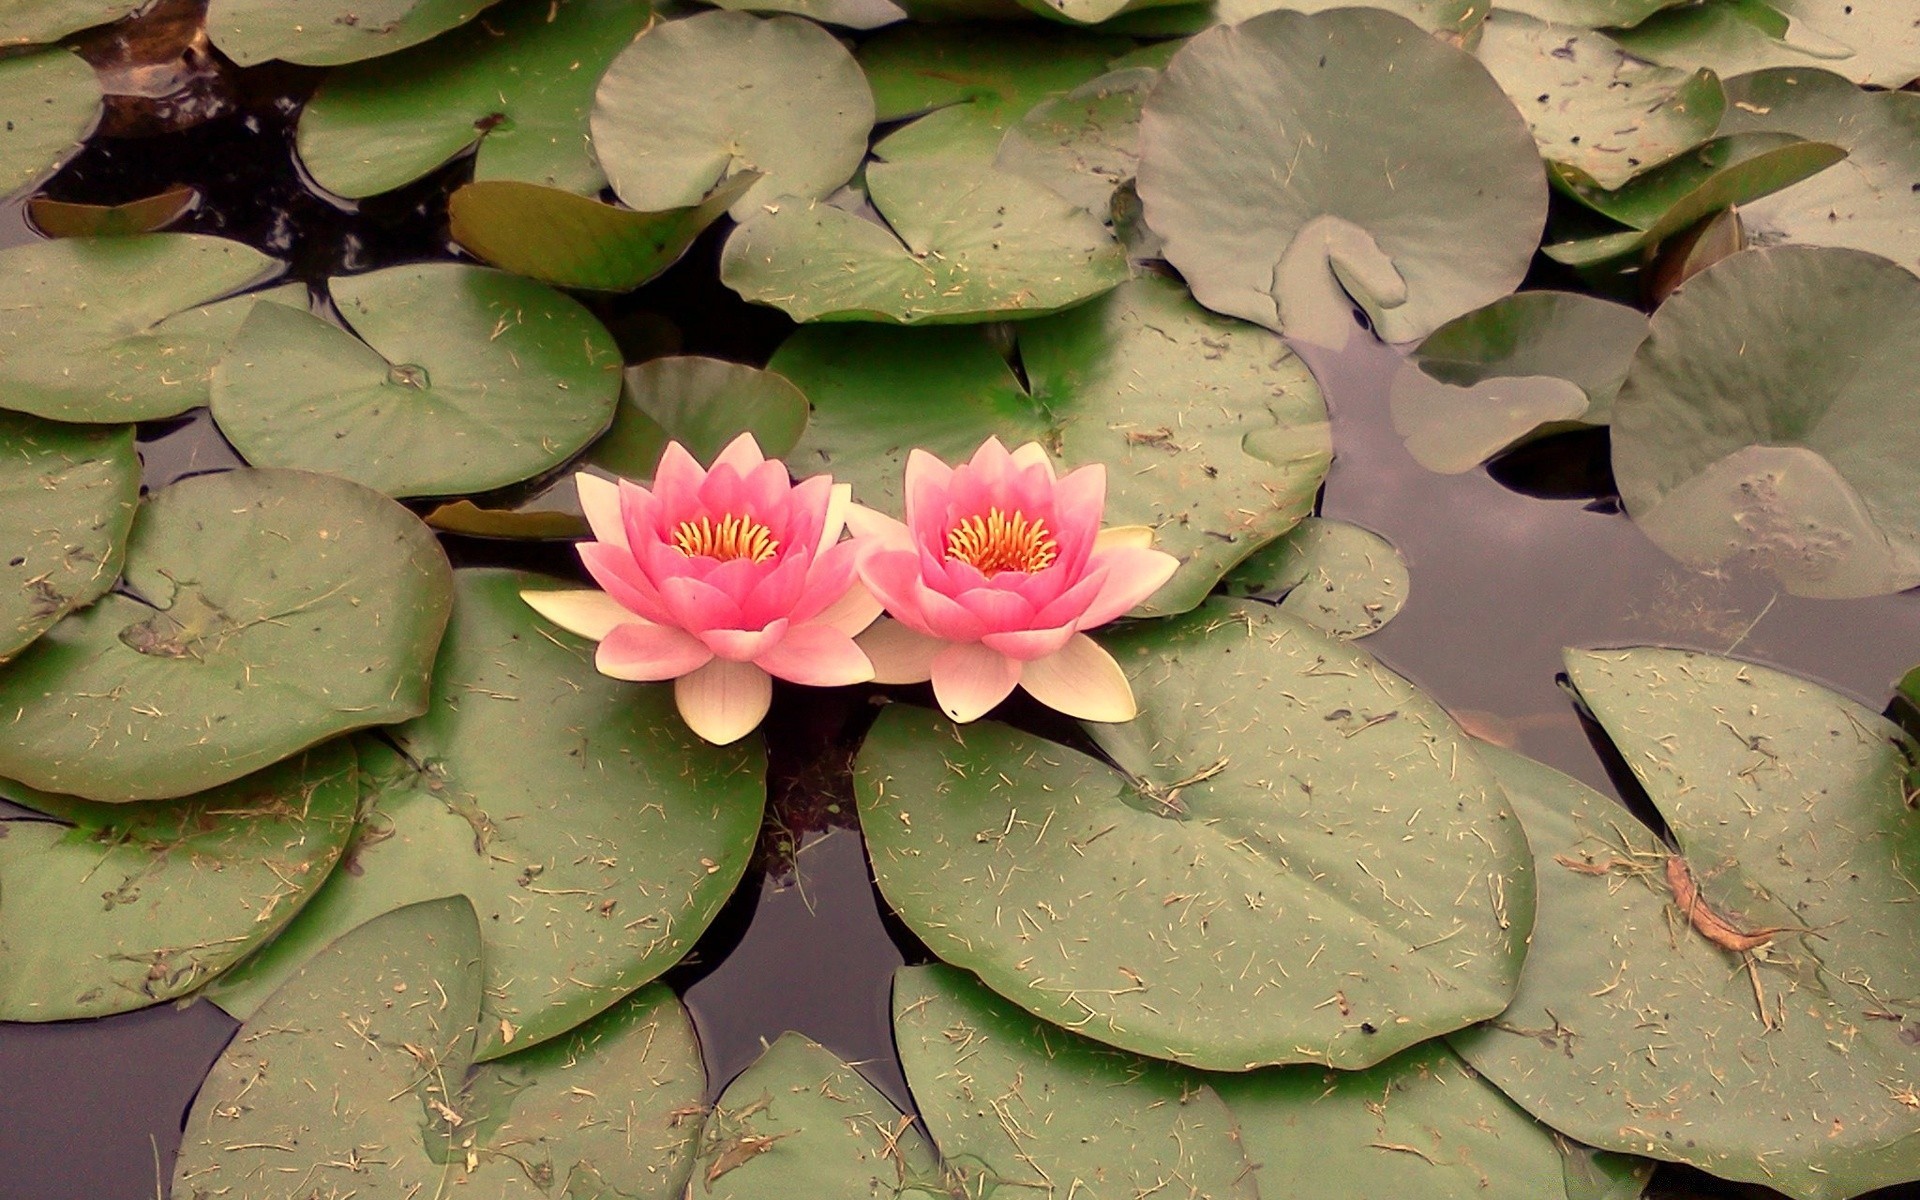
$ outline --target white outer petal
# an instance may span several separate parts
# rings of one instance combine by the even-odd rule
[[[1077,633],[1056,653],[1024,664],[1019,685],[1038,701],[1065,714],[1083,720],[1101,722],[1125,722],[1137,716],[1137,705],[1125,674],[1109,653],[1084,633]]]
[[[530,590],[520,592],[521,598],[541,616],[571,633],[598,642],[620,624],[651,624],[621,605],[606,593],[597,589],[555,590]]]
[[[836,484],[832,486],[829,504],[826,512],[820,540],[815,552],[816,558],[837,542],[846,524],[847,514],[851,505],[852,488],[851,484]]]
[[[842,597],[824,610],[809,623],[824,623],[851,637],[857,636],[873,624],[883,611],[880,601],[857,579]]]
[[[731,744],[754,730],[765,717],[771,701],[771,678],[764,670],[752,664],[716,658],[700,668],[675,680],[675,699],[680,714],[692,731],[708,742],[718,745]]]
[[[1097,551],[1118,548],[1151,548],[1153,540],[1153,530],[1145,525],[1110,526],[1099,530],[1095,539],[1093,549]]]
[[[931,678],[931,664],[934,657],[948,644],[920,633],[889,617],[876,622],[855,640],[874,665],[874,682],[885,684],[908,684],[926,682]]]
[[[912,540],[909,528],[904,522],[861,504],[849,503],[844,514],[845,525],[857,539],[872,539],[879,543],[897,545],[902,548],[911,548]]]
[[[628,543],[621,512],[619,488],[617,483],[586,472],[578,472],[574,477],[578,499],[596,540],[626,548]]]

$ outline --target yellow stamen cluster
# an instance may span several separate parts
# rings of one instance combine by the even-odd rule
[[[728,515],[716,523],[707,517],[682,522],[674,529],[671,540],[675,548],[688,557],[704,556],[723,561],[747,559],[757,563],[770,560],[776,553],[780,545],[765,525],[744,516]]]
[[[993,507],[985,516],[976,515],[959,521],[947,534],[946,557],[968,563],[988,576],[1005,571],[1035,573],[1051,565],[1058,557],[1058,543],[1047,529],[1043,519],[1030,520],[1018,510],[1009,515]]]

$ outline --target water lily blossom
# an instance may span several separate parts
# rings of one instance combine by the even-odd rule
[[[997,439],[989,439],[967,463],[952,468],[924,450],[911,451],[905,469],[904,523],[855,505],[847,517],[859,543],[867,546],[859,574],[890,615],[860,638],[881,683],[932,682],[936,698],[947,715],[962,723],[982,716],[1019,686],[1043,703],[1069,715],[1099,722],[1129,721],[1138,711],[1128,681],[1110,654],[1083,631],[1121,617],[1159,589],[1179,566],[1174,556],[1149,548],[1150,531],[1139,527],[1100,530],[1106,487],[1105,466],[1086,465],[1061,477],[1037,442],[1010,451]]]
[[[578,495],[594,536],[579,546],[582,562],[601,589],[525,591],[522,598],[541,615],[575,634],[597,641],[596,668],[603,674],[629,681],[674,681],[677,706],[690,729],[709,742],[725,745],[757,728],[770,705],[772,677],[812,686],[838,686],[871,680],[873,666],[852,639],[876,619],[881,608],[856,578],[857,544],[841,540],[851,489],[820,475],[795,485],[781,462],[766,459],[752,436],[744,433],[725,448],[708,471],[678,443],[668,445],[650,488],[578,474]]]

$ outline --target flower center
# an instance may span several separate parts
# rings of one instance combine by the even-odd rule
[[[1043,519],[1030,520],[1018,510],[1009,515],[993,507],[984,516],[976,515],[959,521],[947,534],[946,557],[968,563],[986,575],[1007,571],[1035,573],[1051,565],[1058,556],[1058,543],[1047,529]]]
[[[728,515],[715,522],[707,517],[681,522],[673,531],[671,540],[675,548],[688,557],[705,556],[721,561],[747,559],[757,563],[772,559],[780,546],[767,526],[744,516]]]

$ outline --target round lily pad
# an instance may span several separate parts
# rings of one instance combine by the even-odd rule
[[[35,788],[113,802],[183,796],[233,780],[345,731],[405,719],[426,709],[428,673],[449,609],[447,560],[426,527],[399,505],[351,482],[300,472],[242,470],[187,478],[152,496],[139,511],[129,540],[122,588],[61,621],[0,671],[0,705],[10,716],[0,729],[0,774]]]
[[[283,305],[257,305],[212,371],[211,407],[222,433],[253,465],[329,471],[395,496],[441,495],[490,490],[526,479],[564,463],[606,429],[618,400],[620,351],[610,335],[580,303],[538,283],[498,271],[459,264],[429,263],[333,279],[329,291],[352,331]]]
[[[139,494],[140,469],[131,427],[95,428],[60,424],[0,411],[0,543],[9,553],[0,569],[0,662],[7,660],[73,610],[92,602],[112,587],[117,578]]]
[[[1792,68],[1757,73],[1727,81],[1730,106],[1723,128],[1730,133],[1779,132],[1834,145],[1846,151],[1846,162],[1743,206],[1740,213],[1754,240],[1849,247],[1882,255],[1920,273],[1920,195],[1911,186],[1920,176],[1920,96],[1904,92],[1867,92],[1826,71]]]
[[[1115,190],[1133,178],[1137,169],[1140,115],[1146,96],[1161,78],[1159,70],[1135,66],[1102,75],[1061,96],[1038,104],[1006,132],[997,153],[996,166],[1044,185],[1096,216],[1109,217]]]
[[[646,0],[511,0],[480,21],[399,55],[349,67],[328,75],[301,111],[297,135],[298,155],[317,184],[340,196],[359,198],[387,191],[420,178],[476,144],[474,179],[527,181],[591,197],[607,182],[588,145],[588,119],[598,80],[612,60],[653,18]]]
[[[845,182],[861,163],[874,117],[873,94],[852,55],[821,27],[798,17],[759,18],[744,12],[709,11],[655,26],[614,60],[599,84],[591,120],[593,148],[621,200],[636,210],[651,212],[697,205],[719,182],[748,169],[763,177],[732,205],[733,216],[743,221],[779,197],[822,198]]]
[[[1523,837],[1492,776],[1442,710],[1360,651],[1260,602],[1212,600],[1181,618],[1145,624],[1101,639],[1127,673],[1142,713],[1131,723],[1087,727],[1114,765],[991,722],[956,727],[931,712],[898,704],[883,711],[860,751],[855,771],[861,818],[881,894],[930,949],[1035,1014],[1122,1049],[1228,1071],[1291,1061],[1367,1067],[1418,1041],[1499,1013],[1512,993],[1532,916],[1532,875]]]
[[[939,964],[896,971],[892,1008],[896,1041],[917,1108],[943,1155],[950,1195],[1005,1195],[1023,1181],[1053,1180],[1052,1193],[1061,1196],[1072,1179],[1097,1181],[1101,1196],[1150,1195],[1163,1180],[1179,1179],[1181,1194],[1194,1200],[1251,1200],[1259,1194],[1233,1113],[1196,1073],[1112,1050],[1030,1016],[999,998],[964,972]]]
[[[769,364],[799,385],[813,403],[812,420],[789,460],[800,474],[826,470],[854,485],[863,502],[898,514],[904,457],[916,445],[953,462],[966,458],[989,435],[1014,445],[1036,440],[1055,449],[1066,467],[1103,462],[1108,468],[1106,524],[1151,526],[1155,545],[1183,560],[1175,577],[1146,603],[1145,613],[1179,612],[1197,605],[1229,567],[1305,518],[1328,467],[1331,449],[1322,394],[1302,362],[1268,331],[1205,312],[1172,281],[1151,277],[1128,282],[1099,302],[1016,328],[1025,383],[978,332],[837,327],[799,330]]]
[[[680,960],[730,896],[750,858],[764,807],[764,754],[756,742],[716,749],[692,736],[673,714],[671,687],[614,681],[593,670],[593,644],[554,629],[519,598],[522,589],[563,586],[559,581],[505,570],[467,570],[456,573],[454,614],[434,672],[432,708],[361,747],[369,785],[362,828],[347,863],[283,937],[212,987],[208,996],[234,1015],[252,1015],[266,994],[328,942],[373,917],[425,898],[460,892],[482,916],[486,985],[477,1055],[493,1059],[574,1028]]]
[[[1259,550],[1236,566],[1223,580],[1227,594],[1277,600],[1282,610],[1335,637],[1350,639],[1372,634],[1395,617],[1405,603],[1409,586],[1408,564],[1392,544],[1376,533],[1343,521],[1309,517],[1284,536]]]
[[[1835,598],[1885,594],[1920,585],[1920,427],[1911,418],[1912,397],[1920,390],[1920,366],[1911,355],[1887,352],[1920,339],[1920,279],[1884,258],[1850,250],[1782,246],[1741,252],[1696,275],[1661,307],[1614,406],[1613,471],[1628,512],[1649,537],[1684,562],[1705,567],[1739,555],[1771,570],[1793,594]]]
[[[469,21],[497,0],[303,0],[292,6],[281,0],[210,0],[205,28],[215,47],[242,68],[276,59],[304,65],[335,66],[391,54],[428,40]]]
[[[865,175],[872,202],[885,224],[827,204],[786,201],[749,218],[728,238],[721,264],[721,280],[748,299],[778,307],[798,321],[850,320],[904,324],[986,321],[1044,315],[1108,291],[1129,276],[1125,254],[1097,218],[1027,179],[959,160],[935,159],[924,162],[871,164]]]
[[[263,281],[281,264],[237,242],[195,234],[153,234],[124,237],[59,239],[0,250],[0,310],[8,315],[0,330],[0,407],[65,421],[117,423],[173,416],[207,402],[208,382],[214,360],[257,301],[252,295],[212,305],[218,298]]]
[[[77,31],[117,20],[144,6],[147,0],[0,0],[0,46],[51,43]]]
[[[1347,329],[1344,296],[1364,309],[1382,339],[1407,341],[1513,290],[1525,273],[1546,217],[1546,183],[1533,137],[1499,86],[1472,56],[1397,16],[1369,9],[1341,9],[1310,16],[1280,10],[1200,34],[1176,54],[1144,109],[1138,189],[1148,223],[1165,241],[1165,252],[1204,305],[1308,340],[1343,343]]]
[[[191,798],[109,806],[0,784],[0,794],[55,819],[0,819],[0,1020],[45,1021],[92,1017],[134,1009],[189,993],[279,932],[323,883],[354,829],[360,791],[354,754],[347,740],[338,739],[250,776]]]
[[[1500,83],[1525,118],[1544,158],[1605,188],[1617,188],[1636,175],[1711,138],[1726,104],[1718,78],[1709,70],[1690,71],[1650,64],[1632,55],[1603,34],[1585,28],[1543,22],[1524,16],[1496,11],[1481,27],[1475,54]]]
[[[102,89],[92,67],[73,53],[57,48],[0,58],[0,108],[7,116],[0,124],[0,196],[21,191],[55,172],[79,147],[98,122],[102,109]],[[0,12],[0,22],[4,22],[7,14]]]
[[[1914,1054],[1908,1031],[1920,980],[1910,948],[1920,929],[1911,900],[1913,848],[1920,839],[1920,817],[1907,802],[1902,781],[1920,747],[1875,713],[1809,683],[1758,665],[1674,650],[1570,651],[1569,676],[1679,841],[1675,852],[1614,802],[1549,769],[1502,751],[1487,749],[1539,855],[1540,909],[1518,996],[1499,1020],[1451,1039],[1465,1059],[1541,1120],[1592,1145],[1696,1165],[1723,1178],[1759,1183],[1802,1200],[1834,1200],[1920,1177],[1920,1107],[1902,1101]]]

